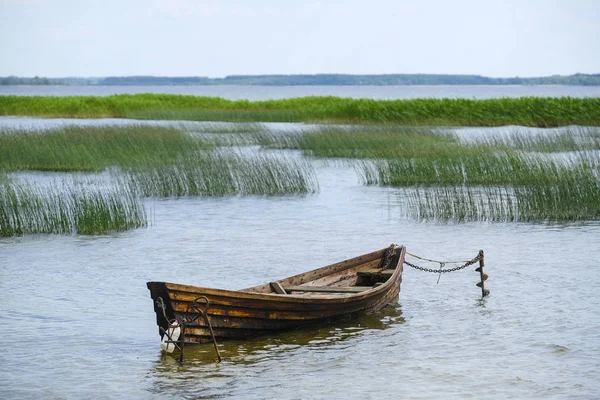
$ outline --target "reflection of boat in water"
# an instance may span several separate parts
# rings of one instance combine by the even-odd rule
[[[355,346],[364,334],[370,331],[390,329],[405,322],[401,308],[398,304],[390,304],[377,311],[346,320],[338,320],[323,324],[308,326],[282,332],[276,335],[262,335],[254,337],[253,340],[228,340],[219,344],[219,352],[223,358],[240,365],[250,365],[268,359],[280,357],[293,357],[296,351],[324,349],[334,346],[339,349],[345,342],[349,346]],[[190,346],[185,349],[186,368],[198,368],[204,365],[213,364],[215,360],[215,353],[213,347],[199,346]],[[161,357],[161,363],[157,364],[158,368],[173,368],[173,371],[181,371],[182,365],[162,352]]]
[[[390,247],[277,281],[237,291],[215,289],[152,281],[147,284],[153,300],[160,333],[163,337],[176,320],[182,328],[180,342],[186,344],[207,342],[212,340],[212,332],[217,340],[230,339],[242,339],[268,333],[346,318],[351,318],[380,309],[396,299],[399,292],[405,253],[405,247],[394,245]]]

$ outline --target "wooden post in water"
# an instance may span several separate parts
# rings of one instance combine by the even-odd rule
[[[488,275],[487,275],[483,272],[484,262],[484,254],[483,250],[480,250],[479,255],[480,256],[479,263],[479,267],[474,270],[480,273],[480,281],[476,285],[480,287],[482,291],[482,297],[484,297],[490,294],[489,290],[485,289],[484,282],[484,281],[488,279]]]

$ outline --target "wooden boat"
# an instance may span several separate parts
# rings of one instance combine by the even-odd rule
[[[197,287],[165,282],[148,282],[147,286],[151,293],[160,333],[164,340],[165,333],[176,321],[186,331],[179,340],[180,344],[203,343],[213,340],[240,339],[316,323],[320,323],[342,318],[349,318],[377,310],[396,300],[399,293],[406,247],[391,245],[390,247],[277,281],[236,291]]]

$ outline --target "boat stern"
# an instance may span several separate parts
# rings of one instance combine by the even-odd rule
[[[159,333],[162,339],[165,330],[169,327],[169,322],[176,318],[174,309],[171,304],[168,290],[164,282],[147,282],[147,286],[150,291],[150,294],[153,301],[154,311],[155,311],[157,324],[159,328]]]

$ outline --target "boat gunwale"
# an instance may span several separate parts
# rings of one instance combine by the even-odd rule
[[[193,286],[167,282],[148,282],[148,285],[155,283],[164,284],[166,289],[170,292],[177,291],[200,296],[215,296],[240,300],[263,300],[268,302],[315,304],[341,304],[368,299],[380,293],[384,293],[394,285],[399,284],[398,280],[400,275],[403,271],[403,264],[406,251],[405,246],[399,246],[400,252],[399,256],[395,256],[398,260],[394,268],[394,273],[382,284],[359,293],[355,293],[328,295],[309,297],[303,295],[268,293],[250,292],[244,291],[248,289],[237,290],[219,289]],[[381,251],[381,249],[376,252],[369,253],[334,264],[305,272],[305,273],[282,279],[277,282],[291,278],[296,278],[308,273],[325,269],[338,264]],[[341,268],[338,272],[351,268],[351,265],[347,268]]]
[[[292,285],[296,285],[310,282],[315,279],[305,280],[306,277],[310,275],[316,275],[320,277],[317,279],[329,276],[364,264],[372,261],[381,260],[385,253],[389,248],[389,247],[360,255],[318,268],[303,272],[299,274],[283,278],[275,281],[283,285],[288,285],[288,282],[297,282]],[[263,293],[273,293],[270,291],[264,292],[259,289],[270,289],[269,283],[264,283],[259,285],[238,290],[242,292]],[[318,275],[321,273],[326,273],[321,276]]]

